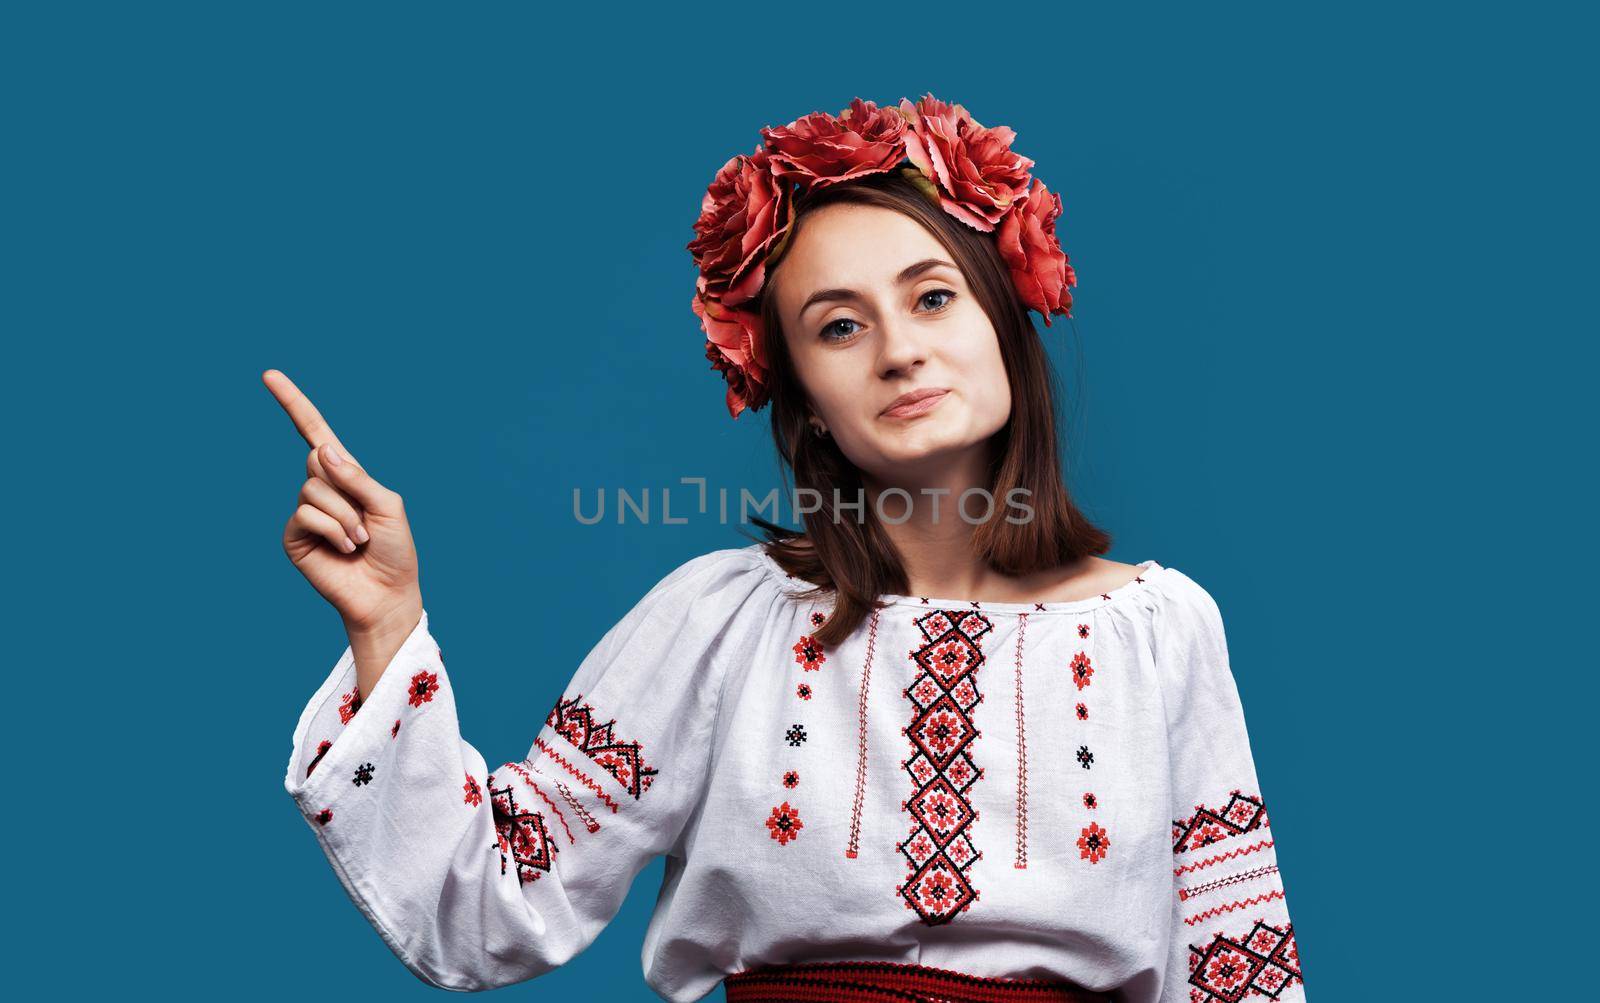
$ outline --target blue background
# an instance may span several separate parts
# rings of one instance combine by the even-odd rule
[[[305,447],[258,379],[271,366],[298,380],[362,462],[408,499],[436,634],[451,651],[465,735],[493,761],[520,756],[581,656],[654,581],[691,555],[746,542],[731,525],[577,525],[571,488],[664,487],[687,475],[764,491],[776,479],[764,414],[729,421],[689,303],[694,272],[683,246],[711,173],[769,123],[930,91],[1004,125],[1067,205],[1061,232],[1079,277],[1075,327],[1045,332],[1070,397],[1072,488],[1127,562],[1153,558],[1195,576],[1221,603],[1314,999],[1565,997],[1589,948],[1589,806],[1576,781],[1593,762],[1592,511],[1594,188],[1592,25],[1530,8],[1248,5],[1119,14],[1060,4],[622,11],[283,4],[76,6],[4,14],[4,285],[10,592],[12,984],[277,999],[307,993],[425,996],[346,898],[281,783],[296,714],[345,644],[338,619],[283,558],[279,538],[302,478]],[[506,992],[521,997],[648,999],[637,955],[662,868],[658,860],[593,947],[564,969]]]

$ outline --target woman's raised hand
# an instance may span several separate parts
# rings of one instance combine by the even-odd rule
[[[395,650],[419,620],[422,611],[416,550],[400,495],[374,480],[342,445],[318,410],[284,373],[270,368],[261,377],[311,449],[307,459],[307,478],[300,487],[297,506],[284,529],[283,547],[290,560],[312,585],[340,614],[361,658],[359,639],[387,638],[390,643],[373,641],[371,649]]]

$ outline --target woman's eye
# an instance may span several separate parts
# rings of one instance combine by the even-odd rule
[[[929,307],[930,311],[937,311],[943,309],[954,299],[956,294],[952,290],[944,289],[939,289],[925,292],[919,301],[925,305],[930,297],[946,297],[943,301]]]
[[[821,336],[826,340],[842,340],[850,335],[853,331],[837,331],[839,325],[855,325],[855,321],[848,319],[841,319],[825,325],[821,332]]]

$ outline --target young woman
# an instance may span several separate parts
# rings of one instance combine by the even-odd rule
[[[693,558],[660,580],[592,649],[543,722],[527,757],[494,767],[459,735],[452,686],[425,612],[403,502],[352,458],[308,400],[277,370],[263,376],[312,448],[299,504],[283,536],[289,557],[343,617],[351,643],[301,713],[285,782],[350,896],[409,970],[438,987],[476,991],[536,977],[580,953],[614,915],[636,873],[657,854],[667,854],[666,878],[643,947],[645,978],[665,998],[688,1002],[724,986],[729,1000],[1111,1000],[1160,1003],[1304,999],[1295,942],[1217,604],[1177,568],[1103,560],[1110,540],[1075,508],[1062,482],[1049,362],[1027,313],[1068,314],[1074,277],[1053,231],[1061,206],[1011,148],[1013,134],[930,97],[881,109],[867,101],[763,131],[763,146],[727,162],[707,192],[691,249],[701,273],[694,301],[732,416],[770,404],[775,443],[796,483],[822,501],[798,533],[761,520],[766,540]]]

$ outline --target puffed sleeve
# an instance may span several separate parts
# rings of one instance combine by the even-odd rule
[[[1220,611],[1212,596],[1192,579],[1169,567],[1162,578],[1165,600],[1157,605],[1155,625],[1156,662],[1162,676],[1169,733],[1169,761],[1174,877],[1167,973],[1160,999],[1165,1003],[1222,1003],[1256,998],[1302,1002],[1305,998],[1297,949],[1263,792],[1260,788],[1240,697],[1232,670]]]
[[[419,978],[445,989],[477,991],[524,981],[560,966],[588,946],[617,912],[636,874],[654,857],[673,848],[703,795],[723,674],[741,655],[740,619],[759,614],[760,567],[748,551],[729,548],[693,558],[661,579],[590,651],[546,717],[526,758],[493,767],[459,734],[454,689],[425,613],[364,701],[359,698],[352,653],[348,647],[299,716],[285,783],[347,893],[395,955]],[[513,681],[514,667],[478,668],[473,685],[503,686]]]

